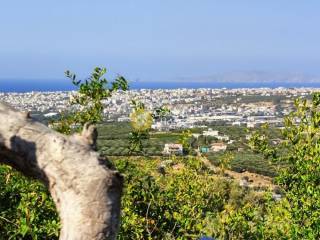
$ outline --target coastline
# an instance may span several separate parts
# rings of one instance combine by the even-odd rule
[[[192,89],[207,88],[220,89],[224,88],[229,89],[236,89],[247,88],[251,89],[256,88],[272,88],[270,89],[279,88],[320,88],[320,82],[282,82],[226,82],[129,82],[129,86],[131,90],[148,89],[183,89],[181,88]],[[53,81],[55,80],[39,81],[28,80],[22,81],[0,81],[0,92],[21,92],[19,93],[35,91],[40,92],[69,91],[76,90],[72,83],[68,81]]]

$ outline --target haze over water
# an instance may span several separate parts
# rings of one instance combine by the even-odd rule
[[[320,88],[320,83],[273,83],[275,82],[267,83],[260,83],[256,82],[252,83],[240,82],[235,83],[229,82],[163,82],[129,82],[130,89],[166,89],[189,88],[243,88],[260,88],[264,87],[269,88],[274,88],[281,87],[290,88],[305,87]],[[69,80],[61,81],[37,81],[33,80],[23,81],[14,81],[10,80],[12,81],[2,82],[0,80],[0,92],[19,92],[42,91],[67,91],[76,90]],[[6,83],[10,82],[10,84]]]

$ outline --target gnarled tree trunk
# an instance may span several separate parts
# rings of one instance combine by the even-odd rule
[[[90,240],[115,239],[118,229],[120,214],[120,203],[123,180],[120,174],[106,167],[105,163],[96,152],[92,150],[92,145],[95,141],[94,137],[94,128],[86,126],[81,135],[66,136],[56,132],[42,124],[31,119],[28,114],[17,111],[0,102],[0,162],[11,166],[28,176],[39,179],[47,185],[55,203],[60,216],[62,227],[60,235],[60,239],[65,240]]]

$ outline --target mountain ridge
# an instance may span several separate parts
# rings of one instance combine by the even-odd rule
[[[222,73],[218,74],[215,74],[207,76],[185,77],[179,77],[177,81],[196,82],[214,82],[237,83],[320,83],[320,76],[313,75],[300,73],[281,73],[262,71],[233,71],[231,72]]]

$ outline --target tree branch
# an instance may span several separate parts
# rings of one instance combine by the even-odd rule
[[[74,239],[81,240],[93,239],[98,240],[111,239],[115,239],[118,229],[120,214],[120,203],[123,181],[122,176],[117,172],[107,168],[97,153],[91,149],[95,143],[96,131],[93,127],[87,126],[81,136],[66,136],[56,132],[42,124],[31,119],[29,115],[15,110],[0,102],[0,162],[12,166],[26,175],[40,180],[46,184],[53,198],[60,216],[62,227],[60,238],[61,240]]]

